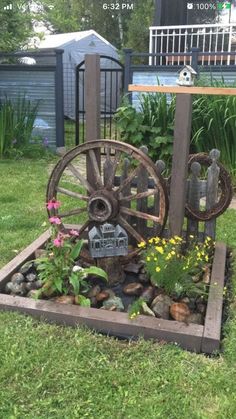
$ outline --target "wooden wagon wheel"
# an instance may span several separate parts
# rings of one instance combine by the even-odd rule
[[[143,236],[140,225],[144,222],[154,226],[159,235],[165,226],[168,210],[168,197],[164,181],[153,162],[141,151],[130,145],[121,142],[110,140],[95,140],[76,147],[65,154],[52,171],[47,188],[47,202],[53,199],[58,199],[62,204],[59,209],[53,209],[48,212],[49,216],[57,215],[62,221],[60,228],[65,229],[64,220],[69,224],[69,219],[77,217],[75,224],[81,224],[80,216],[83,216],[82,224],[78,229],[79,233],[87,235],[87,230],[94,225],[111,221],[120,224],[134,241],[136,246],[137,242],[146,241],[148,237]],[[135,185],[138,176],[143,170],[147,173],[153,189],[139,191]],[[151,212],[140,210],[140,204],[144,199],[158,203],[158,207],[154,205]],[[126,175],[122,174],[121,167],[128,162],[130,172],[126,169]],[[99,158],[105,149],[106,155],[100,169]],[[63,208],[62,196],[67,201]],[[83,171],[86,166],[86,172]]]
[[[207,210],[198,210],[191,207],[190,204],[186,203],[185,210],[185,215],[190,218],[194,219],[198,221],[208,221],[217,217],[223,213],[227,209],[230,204],[233,195],[233,191],[231,179],[230,175],[227,171],[222,164],[217,161],[217,165],[220,169],[219,174],[219,185],[221,190],[221,194],[219,200],[214,206]],[[211,166],[212,162],[212,158],[205,153],[200,153],[189,156],[188,166],[189,170],[193,162],[197,162],[207,167]]]

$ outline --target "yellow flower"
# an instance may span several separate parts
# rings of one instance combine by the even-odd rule
[[[147,245],[146,244],[143,240],[143,242],[140,242],[138,245],[139,248],[143,248]]]
[[[155,248],[157,251],[158,252],[161,254],[165,253],[164,252],[164,251],[163,247],[159,246],[156,246]]]
[[[201,258],[201,253],[199,252],[198,251],[197,256],[200,260]]]
[[[154,261],[157,261],[157,259],[158,258],[154,257]]]
[[[148,256],[146,259],[147,262],[148,260],[148,262],[152,259]]]
[[[155,243],[156,244],[160,242],[160,238],[159,237],[155,237],[154,239]]]
[[[171,255],[175,255],[175,251],[172,250],[171,253]]]
[[[154,244],[155,240],[156,239],[152,238],[148,240],[148,243],[152,244],[153,242]]]
[[[157,271],[155,272],[160,272],[160,270],[161,270],[159,266],[157,266],[155,270]]]
[[[193,239],[195,237],[193,235],[189,235],[189,238]]]
[[[173,244],[177,244],[176,243],[175,239],[171,238],[169,241],[169,243]]]
[[[180,237],[176,235],[174,237],[175,240],[181,242],[183,239]]]
[[[205,257],[206,262],[207,261],[208,263],[209,258],[207,254]]]

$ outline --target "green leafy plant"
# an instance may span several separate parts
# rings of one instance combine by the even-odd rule
[[[199,276],[203,273],[203,268],[210,259],[212,252],[212,242],[210,238],[206,238],[205,243],[195,243],[193,236],[189,236],[190,240],[187,247],[181,237],[176,236],[168,240],[156,237],[149,239],[147,244],[143,242],[139,244],[140,248],[144,249],[143,251],[146,262],[146,271],[150,274],[151,282],[158,287],[162,288],[167,294],[180,296],[185,295],[192,296],[205,293],[205,285],[203,282],[195,283],[193,280],[194,277]]]
[[[52,227],[52,241],[49,242],[46,247],[46,254],[38,259],[36,259],[37,270],[39,278],[43,281],[43,286],[38,293],[38,297],[43,294],[51,296],[54,293],[68,294],[72,289],[75,296],[79,297],[78,300],[81,305],[88,305],[88,300],[79,293],[88,291],[89,287],[87,279],[88,275],[94,275],[102,278],[106,281],[108,278],[106,272],[100,268],[93,266],[87,268],[83,268],[75,264],[79,256],[83,246],[83,240],[78,238],[78,232],[72,229],[69,233],[58,232],[57,225],[61,224],[60,217],[51,217],[50,220]],[[47,208],[58,208],[60,204],[58,201],[53,200],[47,203]]]
[[[134,319],[135,318],[139,315],[143,305],[145,301],[143,298],[139,298],[133,302],[129,308],[128,314],[130,319]]]
[[[139,147],[142,145],[146,145],[149,150],[149,155],[153,160],[164,159],[168,166],[172,154],[173,132],[175,102],[175,98],[171,96],[169,102],[166,94],[156,93],[158,94],[145,94],[140,95],[140,110],[138,111],[125,99],[123,104],[124,105],[117,109],[115,120],[123,141],[127,142],[132,145]]]
[[[34,125],[38,110],[39,102],[34,104],[24,97],[18,97],[16,101],[13,101],[7,98],[0,102],[0,159],[4,156],[20,155],[22,150],[29,145]]]

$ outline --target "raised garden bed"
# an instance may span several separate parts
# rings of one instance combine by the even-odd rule
[[[140,336],[147,338],[152,338],[156,340],[176,343],[186,349],[197,352],[211,353],[219,349],[220,345],[221,326],[226,257],[226,245],[222,243],[216,243],[211,274],[207,306],[204,325],[196,324],[188,324],[171,320],[167,320],[140,315],[134,319],[129,319],[127,313],[109,311],[72,305],[62,304],[47,300],[36,300],[24,297],[8,295],[3,293],[7,283],[15,272],[27,261],[35,257],[35,251],[40,248],[43,248],[50,235],[48,230],[4,267],[0,271],[0,309],[5,310],[13,310],[22,312],[48,321],[72,326],[81,325],[85,325],[97,331],[110,335],[126,338],[136,338]]]

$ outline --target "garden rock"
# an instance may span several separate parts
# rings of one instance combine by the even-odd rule
[[[141,293],[143,289],[143,288],[142,284],[134,282],[128,284],[123,288],[123,292],[128,295],[135,296],[139,296]]]
[[[203,276],[203,279],[202,279],[205,284],[210,284],[210,266],[207,265],[205,268]]]
[[[36,274],[30,273],[26,275],[26,281],[28,282],[32,282],[36,281],[37,277]]]
[[[29,273],[29,272],[34,266],[34,262],[27,262],[23,265],[22,265],[19,271],[21,273],[24,275],[28,273]]]
[[[155,314],[156,317],[166,319],[168,320],[170,316],[169,315],[169,310],[172,303],[173,305],[173,302],[170,297],[166,296],[168,295],[160,294],[154,299],[151,305],[151,308]]]
[[[11,282],[8,282],[5,287],[5,291],[8,295],[9,294],[12,292],[12,287],[15,285]]]
[[[124,306],[122,301],[120,297],[112,297],[114,298],[110,298],[104,301],[103,304],[102,308],[107,309],[105,310],[110,310],[110,309],[118,311],[124,311]]]
[[[183,303],[173,303],[170,308],[170,313],[172,318],[177,321],[183,322],[187,322],[189,321],[188,319],[191,313],[189,308],[187,304]]]
[[[26,288],[28,291],[32,290],[36,289],[34,290],[42,288],[43,284],[44,283],[40,280],[32,282],[27,282],[26,284]]]
[[[64,304],[74,304],[74,296],[68,295],[65,295],[57,297],[54,299],[54,302]]]
[[[124,271],[128,273],[132,273],[136,274],[141,270],[139,269],[143,266],[139,263],[131,263],[127,264],[124,268]]]
[[[26,289],[26,285],[25,283],[17,284],[12,283],[11,292],[11,294],[15,295],[19,295],[22,296],[26,295],[28,290]]]
[[[22,284],[20,283],[24,282],[25,279],[22,273],[18,272],[18,273],[13,274],[11,278],[11,282],[14,284]]]
[[[154,297],[155,291],[156,290],[152,287],[150,286],[144,290],[141,295],[141,298],[143,298],[147,304],[150,304],[152,301]]]
[[[101,289],[99,285],[96,285],[92,287],[89,291],[87,295],[90,298],[97,297],[95,296],[101,292]]]
[[[140,273],[138,279],[139,277],[139,281],[144,284],[147,284],[149,281],[148,275],[145,273]]]
[[[149,316],[155,317],[155,316],[154,312],[150,309],[146,302],[143,302],[141,308],[141,313]]]
[[[110,296],[109,292],[105,291],[101,291],[100,293],[96,295],[96,300],[99,302],[101,302],[109,298]]]
[[[200,302],[199,301],[196,305],[197,311],[202,314],[205,315],[206,309],[206,305],[204,303]]]
[[[36,298],[38,293],[37,290],[33,289],[35,290],[31,290],[27,293],[27,297],[30,298]]]
[[[203,324],[203,317],[201,313],[193,313],[189,315],[187,319],[188,323],[201,324]]]
[[[38,258],[44,257],[48,254],[47,253],[45,249],[36,249],[35,254],[35,259],[40,259]]]

